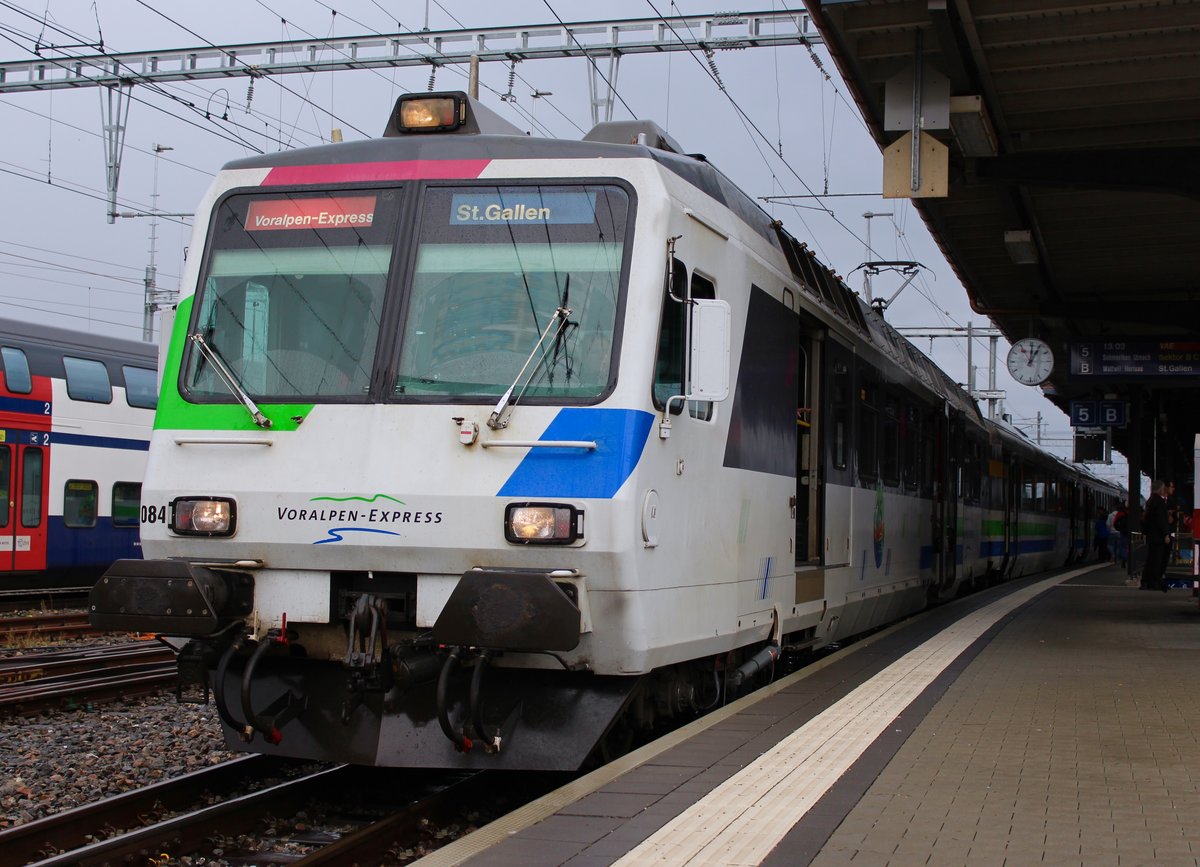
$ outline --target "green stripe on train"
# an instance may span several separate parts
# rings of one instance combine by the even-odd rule
[[[1017,529],[1018,535],[1023,538],[1042,536],[1053,536],[1056,532],[1056,527],[1054,523],[1040,522],[1030,522],[1018,522]],[[981,532],[986,537],[1003,537],[1004,529],[1003,520],[986,520],[981,522]]]
[[[163,376],[154,424],[155,430],[192,430],[259,431],[247,411],[240,403],[224,404],[196,404],[185,401],[180,394],[178,387],[180,365],[185,345],[194,296],[189,296],[181,301],[177,309]],[[293,417],[305,418],[312,410],[313,404],[260,404],[259,408],[272,422],[272,431],[294,431],[299,424]]]

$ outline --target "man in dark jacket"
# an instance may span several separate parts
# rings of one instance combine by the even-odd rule
[[[1159,589],[1166,593],[1167,587],[1165,576],[1166,554],[1170,540],[1168,522],[1168,509],[1165,497],[1165,483],[1160,480],[1155,480],[1152,485],[1152,492],[1146,504],[1142,527],[1147,547],[1147,554],[1141,581],[1141,589]]]

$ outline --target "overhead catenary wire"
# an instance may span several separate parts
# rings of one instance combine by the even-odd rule
[[[325,114],[331,119],[345,125],[364,137],[369,137],[367,133],[349,121],[340,117],[329,110],[325,109],[301,96],[275,77],[273,82],[298,98],[300,98]],[[153,6],[145,0],[134,0],[140,5],[178,27],[213,48],[220,47],[185,25]],[[237,63],[249,69],[250,65],[239,59],[234,58]]]

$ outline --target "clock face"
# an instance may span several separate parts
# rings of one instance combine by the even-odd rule
[[[1037,385],[1045,381],[1051,374],[1054,364],[1053,352],[1044,341],[1034,338],[1024,338],[1013,344],[1007,356],[1007,368],[1015,380],[1025,385]]]

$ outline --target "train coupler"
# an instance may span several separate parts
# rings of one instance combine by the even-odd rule
[[[241,685],[241,704],[245,722],[240,725],[239,735],[243,741],[249,743],[256,733],[261,733],[267,742],[277,746],[282,740],[281,727],[307,710],[307,697],[286,690],[260,712],[254,711],[251,695],[254,673],[260,661],[275,647],[288,648],[286,627],[282,630],[271,630],[250,656],[242,676]]]
[[[386,627],[387,610],[385,601],[371,594],[363,594],[356,599],[349,623],[347,648],[343,662],[348,671],[346,696],[343,702],[341,717],[342,723],[348,725],[355,709],[361,704],[367,692],[386,692],[391,686],[392,667],[388,650]]]

